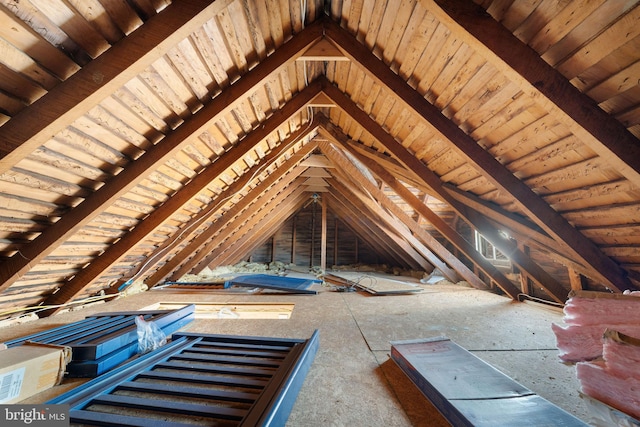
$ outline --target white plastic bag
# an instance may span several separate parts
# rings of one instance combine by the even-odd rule
[[[138,346],[138,353],[143,354],[154,350],[160,347],[166,343],[166,334],[159,328],[155,322],[151,321],[146,321],[143,316],[136,316],[135,321],[137,326]]]

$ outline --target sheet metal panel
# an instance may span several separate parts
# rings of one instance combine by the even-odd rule
[[[83,320],[5,342],[8,347],[18,346],[27,341],[49,344],[70,346],[72,350],[72,361],[67,365],[68,376],[91,377],[99,375],[122,363],[137,353],[138,345],[137,327],[135,323],[135,318],[141,315],[148,321],[153,321],[168,336],[192,321],[195,317],[195,305],[192,304],[176,310],[137,311],[127,312],[105,313],[88,317]]]
[[[538,426],[559,427],[585,427],[587,424],[528,389],[447,338],[438,337],[424,340],[400,341],[391,342],[391,357],[419,389],[454,427],[493,427],[497,426],[520,427]]]
[[[317,294],[317,291],[309,289],[310,286],[322,282],[318,280],[298,278],[286,277],[264,274],[252,274],[250,275],[244,275],[236,277],[225,282],[224,288],[227,288],[233,285],[240,286],[258,287],[267,289],[280,290],[294,293]]]
[[[50,404],[69,404],[71,422],[87,425],[123,425],[150,426],[213,425],[217,424],[251,426],[281,426],[285,424],[306,375],[313,361],[319,345],[319,333],[316,329],[309,340],[182,333],[173,334],[169,344],[129,362],[48,402]]]

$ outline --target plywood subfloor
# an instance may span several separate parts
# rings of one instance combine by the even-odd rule
[[[545,398],[583,419],[588,420],[587,408],[579,397],[574,368],[559,362],[550,324],[562,321],[562,313],[527,303],[515,303],[508,299],[488,292],[440,282],[434,285],[421,285],[423,292],[405,295],[375,296],[362,292],[338,292],[316,285],[320,292],[316,295],[203,293],[197,299],[203,302],[291,302],[295,304],[291,320],[198,319],[184,329],[193,332],[285,337],[309,337],[316,328],[320,330],[320,348],[295,404],[288,422],[288,426],[444,426],[448,425],[389,358],[390,341],[445,335]],[[96,312],[133,310],[161,301],[193,301],[193,292],[177,292],[166,289],[143,293],[79,311],[67,313],[30,323],[0,329],[0,342],[66,322],[76,321]],[[28,403],[43,402],[77,384],[79,380],[69,380],[62,385],[29,399]],[[416,284],[416,279],[405,279]]]

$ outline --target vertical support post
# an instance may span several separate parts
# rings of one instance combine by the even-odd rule
[[[357,264],[359,261],[359,255],[358,251],[359,247],[359,241],[358,236],[355,236],[355,241],[354,239],[355,245],[355,263]]]
[[[339,223],[337,218],[335,218],[334,223],[334,236],[333,257],[333,265],[338,265],[338,239]]]
[[[583,290],[584,288],[584,277],[574,269],[569,267],[568,269],[568,273],[570,281],[570,285],[572,290]]]
[[[523,294],[530,295],[532,294],[532,283],[528,275],[523,271],[519,269],[521,285],[521,289]],[[525,245],[519,245],[521,250],[526,256],[530,256],[530,248]]]
[[[312,268],[314,267],[315,250],[315,246],[316,212],[316,204],[314,201],[312,204],[312,210],[311,229],[310,250],[310,254],[309,267]]]
[[[297,232],[297,216],[294,216],[292,222],[292,231],[291,252],[291,263],[295,265],[296,246]]]
[[[272,240],[271,257],[271,261],[272,263],[276,261],[276,248],[277,244],[276,243],[277,241],[276,236],[278,233],[278,231],[276,231],[276,233],[272,236]]]
[[[327,211],[326,204],[324,200],[322,200],[321,203],[322,212],[321,217],[321,256],[320,267],[323,274],[326,272],[326,267],[327,237]]]

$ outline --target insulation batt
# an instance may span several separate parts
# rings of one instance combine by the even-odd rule
[[[574,291],[564,306],[564,326],[552,324],[552,329],[556,336],[556,343],[559,350],[559,356],[562,361],[568,363],[573,363],[592,360],[602,356],[603,347],[602,336],[606,329],[613,329],[628,335],[640,337],[640,293],[636,292],[624,295],[585,291]]]
[[[635,418],[640,419],[640,364],[640,340],[626,336],[615,331],[607,331],[604,337],[603,360],[588,362],[581,362],[576,365],[577,376],[582,388],[582,392],[594,398]]]
[[[640,325],[640,294],[630,294],[629,298],[610,299],[612,298],[586,298],[574,296],[569,299],[564,308],[564,322],[570,325],[594,325],[609,324],[613,325],[618,324],[633,324]]]
[[[608,370],[622,377],[631,377],[640,381],[640,339],[630,336],[619,331],[607,330],[604,335],[603,340],[603,360],[605,360]],[[640,387],[636,390],[640,393]]]
[[[559,350],[559,356],[562,361],[566,363],[573,363],[592,360],[603,356],[603,343],[602,338],[606,329],[615,329],[627,335],[640,337],[640,325],[623,325],[619,324],[599,325],[591,325],[585,326],[575,325],[561,326],[556,324],[552,324],[552,329],[556,337],[556,343]]]

